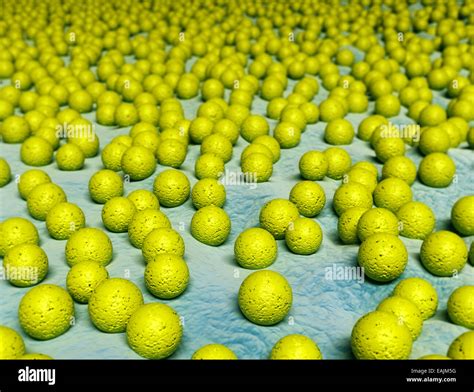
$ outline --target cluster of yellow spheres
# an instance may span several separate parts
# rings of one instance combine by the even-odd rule
[[[474,266],[474,244],[468,249],[465,238],[474,235],[474,195],[463,194],[451,203],[451,227],[437,231],[436,214],[419,195],[458,184],[456,149],[474,149],[474,1],[355,0],[350,2],[313,0],[203,0],[92,1],[56,0],[46,2],[5,0],[0,18],[0,134],[3,144],[18,145],[19,162],[0,158],[0,187],[8,186],[15,176],[18,194],[31,218],[10,217],[0,223],[0,251],[5,269],[28,268],[35,274],[7,276],[11,285],[29,289],[19,303],[18,316],[22,330],[33,339],[49,340],[67,332],[74,325],[75,303],[86,304],[91,323],[103,333],[124,333],[131,349],[144,358],[159,359],[173,355],[183,341],[184,320],[167,301],[148,303],[136,281],[108,274],[107,266],[117,257],[112,244],[122,235],[143,257],[143,286],[156,300],[188,299],[192,280],[185,240],[188,231],[199,246],[219,247],[233,241],[234,268],[246,273],[236,297],[243,321],[266,327],[282,322],[299,303],[298,293],[291,288],[299,282],[267,267],[283,265],[278,253],[289,252],[318,261],[318,252],[327,254],[325,219],[332,214],[337,220],[337,238],[329,240],[340,246],[357,246],[356,261],[368,280],[384,285],[397,280],[391,295],[381,301],[375,310],[361,317],[352,328],[351,349],[356,359],[407,359],[413,344],[422,332],[424,322],[436,313],[439,299],[434,279],[407,276],[410,256],[404,238],[419,243],[421,265],[433,277],[453,277],[461,273],[469,260]],[[262,196],[257,228],[249,226],[235,234],[234,215],[226,210],[229,175],[243,181],[241,189],[271,186],[282,178],[284,164],[299,174],[284,196]],[[323,359],[317,343],[299,326],[292,335],[282,336],[267,353],[269,359]],[[42,247],[37,226],[43,223],[51,239],[64,242],[64,258],[69,268],[64,287],[48,282],[50,259]],[[462,327],[474,329],[474,286],[461,286],[451,292],[447,305],[449,320]],[[53,178],[61,171],[79,171],[92,166],[95,172],[87,179],[88,201],[75,204]],[[48,355],[27,352],[21,334],[6,326],[0,326],[0,359],[50,359]],[[474,359],[473,331],[458,336],[446,355],[426,355],[435,358]],[[237,359],[237,355],[219,341],[195,349],[192,359]],[[89,227],[88,203],[101,209],[102,227]],[[176,224],[168,216],[189,207],[194,210],[187,222]],[[357,144],[371,156],[355,163],[352,154]],[[298,160],[289,161],[289,149],[305,147]],[[305,139],[319,132],[320,150]]]

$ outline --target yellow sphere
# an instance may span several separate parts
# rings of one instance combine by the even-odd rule
[[[89,181],[89,192],[91,197],[94,202],[101,204],[105,204],[109,200],[114,197],[122,196],[123,192],[123,180],[121,176],[112,170],[104,169],[105,170],[100,170],[93,174]]]
[[[290,223],[285,233],[285,242],[290,251],[296,254],[307,255],[315,253],[319,248],[323,239],[323,233],[318,223],[309,218],[301,217]]]
[[[247,178],[252,179],[252,181],[260,183],[268,181],[273,173],[272,158],[260,153],[252,153],[242,161],[241,165],[242,167],[242,171],[246,179]]]
[[[128,226],[128,233],[131,244],[136,247],[141,249],[144,241],[148,234],[152,232],[154,229],[163,228],[170,228],[171,224],[167,216],[159,210],[147,208],[141,211],[136,212]]]
[[[290,190],[289,200],[296,205],[300,214],[306,217],[313,217],[318,215],[324,207],[326,203],[326,198],[324,190],[319,184],[311,181],[300,181]]]
[[[64,202],[56,205],[49,211],[46,217],[46,226],[49,233],[54,239],[61,240],[67,239],[75,232],[81,229],[85,226],[85,217],[83,211],[75,204]]]
[[[469,331],[462,334],[455,339],[451,344],[448,350],[447,354],[451,359],[466,360],[474,360],[474,331]]]
[[[291,222],[294,222],[299,216],[298,208],[290,201],[283,199],[274,199],[265,204],[261,209],[259,218],[261,227],[269,232],[277,239],[283,239],[286,231]]]
[[[452,292],[449,298],[447,307],[449,316],[452,321],[456,324],[463,326],[470,329],[474,329],[474,286],[469,285],[459,287]]]
[[[338,231],[339,237],[344,244],[356,244],[359,239],[357,233],[357,229],[358,223],[361,217],[369,209],[362,207],[353,207],[346,210],[339,216],[338,223]]]
[[[195,239],[205,244],[213,246],[218,246],[225,242],[231,231],[231,222],[229,217],[223,209],[213,205],[204,207],[195,212],[191,221],[191,233]]]
[[[162,253],[156,255],[147,265],[145,271],[145,284],[147,288],[155,297],[165,299],[172,299],[182,294],[188,285],[189,279],[189,270],[187,264],[181,256],[174,254],[166,253]]]
[[[160,206],[157,197],[150,191],[143,189],[139,189],[131,192],[127,197],[134,205],[137,211],[141,211],[147,209],[154,209],[158,210]]]
[[[6,252],[3,262],[3,266],[6,272],[9,282],[15,286],[22,287],[26,287],[34,285],[42,281],[45,277],[48,271],[48,258],[45,252],[38,245],[32,244],[24,243],[15,246]]]
[[[9,183],[11,179],[11,171],[10,167],[8,163],[4,158],[0,158],[0,187],[2,187]]]
[[[349,209],[355,207],[360,207],[368,209],[372,207],[372,196],[369,190],[363,185],[356,182],[352,182],[343,184],[338,188],[334,194],[333,201],[333,207],[336,213],[340,216],[344,212]]]
[[[39,236],[38,231],[34,225],[31,222],[24,218],[18,217],[11,217],[0,223],[0,256],[4,256],[8,250],[19,244],[24,244],[24,243],[37,245],[39,242]]]
[[[25,352],[25,345],[23,339],[19,333],[12,329],[6,326],[0,325],[0,340],[2,343],[0,346],[0,359],[5,360],[11,359],[15,359],[21,357]]]
[[[358,239],[362,242],[373,234],[380,233],[385,233],[398,236],[399,230],[399,224],[397,216],[390,211],[384,208],[374,208],[368,210],[360,217],[357,228]]]
[[[430,234],[431,234],[435,226],[436,220],[434,213],[428,206],[420,202],[412,201],[405,204],[397,211],[396,215],[400,222],[400,235],[408,238],[423,239]]]
[[[273,236],[267,231],[261,228],[249,228],[240,233],[235,242],[234,247],[234,253],[237,263],[244,268],[255,269],[259,269],[268,267],[276,260],[277,254],[277,244]]]
[[[67,202],[67,197],[61,187],[53,183],[45,183],[37,186],[29,193],[27,201],[27,207],[30,214],[33,218],[44,221],[53,207],[60,203]]]
[[[420,311],[424,321],[435,314],[438,304],[438,297],[435,289],[427,280],[416,277],[412,277],[403,280],[398,283],[393,292],[393,295],[402,297],[410,301],[416,305]]]
[[[420,257],[423,264],[428,271],[437,276],[452,276],[459,273],[464,267],[467,261],[468,251],[467,247],[463,240],[457,235],[449,231],[438,231],[427,236],[423,242],[420,251]]]
[[[25,294],[20,302],[18,310],[19,322],[24,331],[30,336],[39,340],[46,340],[54,338],[66,332],[74,324],[74,306],[72,298],[66,290],[59,286],[48,284],[43,284],[33,288]]]
[[[225,188],[223,184],[217,180],[212,178],[205,178],[200,180],[193,186],[191,194],[192,201],[195,208],[199,209],[209,205],[214,205],[218,207],[223,207],[225,203],[226,199],[226,192]]]
[[[155,179],[153,186],[153,191],[159,201],[160,205],[167,207],[175,207],[181,205],[189,198],[190,192],[190,184],[188,179],[185,174],[177,170],[169,169],[160,173]]]
[[[402,322],[409,330],[413,340],[416,340],[422,331],[423,321],[420,311],[416,305],[410,301],[402,297],[396,296],[391,296],[382,301],[378,306],[377,310],[390,313],[396,316],[400,322]]]
[[[435,152],[424,157],[420,163],[418,170],[418,175],[421,182],[430,187],[439,188],[447,187],[452,183],[456,171],[456,167],[454,161],[447,154]]]
[[[346,151],[341,148],[337,147],[330,147],[324,151],[324,154],[328,163],[327,177],[337,180],[341,179],[346,172],[351,168],[352,162],[350,155]]]
[[[301,176],[305,179],[313,181],[322,180],[326,176],[328,169],[328,161],[325,154],[319,151],[308,151],[302,155],[299,161],[299,169]]]
[[[196,360],[234,360],[238,359],[234,352],[225,346],[220,344],[209,344],[204,346],[199,349],[193,354],[191,359]]]
[[[102,281],[93,292],[89,299],[88,308],[89,313],[92,323],[100,330],[104,332],[111,333],[125,332],[130,318],[135,311],[143,305],[143,296],[139,288],[132,282],[126,279],[120,278],[110,278]]]
[[[239,306],[244,316],[252,322],[259,325],[272,325],[276,324],[284,319],[291,308],[292,302],[292,291],[291,287],[285,278],[277,272],[266,270],[254,272],[249,275],[242,283],[239,292],[238,298]]]
[[[67,263],[71,266],[84,261],[93,261],[104,266],[111,262],[113,253],[112,244],[108,236],[101,230],[97,228],[82,228],[71,235],[66,244],[65,254]]]
[[[33,169],[23,172],[19,178],[18,185],[18,190],[22,198],[26,201],[30,192],[38,185],[51,182],[50,176],[45,172],[41,170],[37,169]]]
[[[78,170],[82,169],[85,160],[85,156],[82,150],[76,145],[71,143],[68,143],[61,146],[58,150],[56,154],[56,160],[59,170],[71,171]]]
[[[313,340],[306,336],[299,334],[291,334],[293,335],[288,335],[282,338],[274,345],[270,354],[270,359],[277,360],[318,360],[322,359],[322,355],[318,346]]]
[[[374,196],[374,202],[377,207],[385,208],[396,214],[400,207],[412,200],[413,194],[411,189],[407,183],[401,179],[397,178],[388,178],[381,181],[374,190],[373,198]]]
[[[184,241],[179,233],[170,228],[157,228],[152,231],[146,236],[142,246],[142,253],[146,263],[151,262],[158,254],[173,254],[181,257],[184,256],[185,250]]]
[[[407,157],[403,156],[395,156],[388,159],[385,163],[382,169],[382,177],[383,179],[395,177],[404,180],[408,185],[412,185],[416,179],[417,170],[415,165],[411,159]]]
[[[115,197],[108,200],[104,205],[102,212],[102,220],[105,227],[110,231],[119,233],[128,231],[128,227],[136,211],[135,205],[129,198],[123,197]]]
[[[94,261],[82,261],[72,266],[67,275],[66,282],[68,290],[74,300],[80,303],[87,303],[96,287],[109,276],[107,271],[104,266],[101,265]]]
[[[456,201],[456,202],[453,206],[451,212],[451,221],[457,232],[464,236],[474,235],[474,196],[465,196]]]
[[[364,268],[365,274],[370,278],[379,282],[388,282],[400,276],[405,269],[408,259],[408,253],[406,248],[402,241],[395,235],[382,233],[370,235],[359,247],[358,258],[358,262],[360,266]]]
[[[164,304],[154,303],[141,306],[137,309],[130,318],[126,330],[127,341],[130,346],[136,353],[145,358],[152,359],[162,359],[168,357],[174,353],[180,344],[183,333],[183,327],[179,315],[170,307]]]
[[[390,313],[379,311],[375,311],[365,315],[359,319],[352,330],[351,341],[352,351],[357,359],[408,359],[412,348],[412,340],[410,332],[403,323],[399,323],[397,317]]]

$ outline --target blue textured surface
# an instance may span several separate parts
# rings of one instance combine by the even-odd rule
[[[241,315],[237,303],[237,292],[242,281],[251,271],[240,268],[233,259],[233,244],[238,234],[246,228],[258,225],[259,210],[264,203],[276,197],[287,198],[291,187],[300,180],[298,173],[298,158],[309,149],[324,150],[329,146],[323,141],[324,122],[307,127],[299,146],[290,150],[283,150],[281,159],[274,167],[274,173],[270,181],[252,189],[247,186],[227,186],[227,200],[225,208],[232,220],[232,233],[223,246],[215,248],[199,243],[190,235],[189,226],[194,210],[190,200],[183,205],[172,209],[162,208],[176,229],[180,229],[186,245],[186,257],[191,273],[190,285],[183,295],[167,302],[184,318],[184,338],[173,358],[189,358],[196,349],[211,342],[226,344],[241,358],[266,358],[275,342],[283,336],[293,333],[305,333],[317,342],[325,358],[332,359],[352,358],[350,347],[350,336],[353,325],[360,316],[374,309],[381,300],[390,294],[394,286],[403,278],[418,276],[428,279],[437,289],[440,301],[437,315],[424,323],[423,332],[413,347],[412,358],[431,353],[445,354],[452,340],[467,329],[449,322],[446,312],[447,299],[455,287],[474,282],[474,267],[468,264],[457,278],[435,278],[423,268],[419,260],[421,241],[402,238],[409,251],[409,263],[402,276],[389,284],[361,283],[356,280],[340,281],[325,280],[325,268],[334,266],[356,266],[357,245],[341,245],[337,233],[337,218],[331,207],[331,199],[340,182],[329,179],[320,182],[327,195],[328,203],[317,219],[324,231],[324,240],[318,252],[310,256],[296,256],[287,250],[283,241],[279,241],[279,259],[269,268],[285,275],[293,288],[294,302],[288,317],[277,326],[265,327],[252,324]],[[125,334],[106,334],[96,330],[89,320],[86,305],[75,304],[76,324],[64,335],[49,341],[36,341],[22,332],[28,351],[45,353],[57,358],[140,358],[127,346]],[[449,227],[450,209],[456,200],[465,194],[473,194],[473,155],[465,144],[449,151],[457,166],[457,181],[446,189],[429,188],[417,181],[413,186],[414,198],[429,205],[436,214],[438,230]],[[33,220],[27,213],[26,204],[19,196],[13,181],[0,190],[0,218],[23,216],[34,222],[41,236],[41,246],[49,256],[50,270],[44,282],[65,286],[65,279],[69,268],[64,259],[65,242],[50,238],[43,222]],[[84,170],[73,172],[60,172],[54,163],[42,168],[49,173],[53,181],[63,187],[70,201],[79,205],[85,213],[88,226],[104,228],[100,218],[102,206],[90,201],[87,184],[91,175],[102,167],[100,156],[87,160]],[[146,302],[159,301],[148,293],[144,285],[143,276],[145,266],[140,251],[129,244],[127,234],[108,233],[113,243],[115,257],[107,268],[111,277],[128,277],[141,287]],[[0,281],[0,323],[21,331],[17,316],[17,306],[28,288],[15,288],[5,281]],[[375,160],[374,153],[365,142],[355,139],[352,145],[343,147],[350,153],[354,163],[363,160],[373,161],[381,171],[382,165]],[[1,154],[10,163],[14,176],[30,169],[19,160],[19,145],[0,144]],[[102,148],[115,136],[128,133],[128,129],[105,128],[97,125],[96,129]],[[182,169],[193,185],[196,181],[193,174],[194,161],[199,153],[199,146],[191,146]],[[125,184],[125,195],[136,189],[151,189],[156,174],[166,168],[159,166],[155,175],[143,181]],[[229,170],[238,170],[240,153],[247,143],[240,138],[235,148],[233,159],[225,167]],[[199,102],[194,100],[184,103],[186,118],[194,118]],[[266,103],[256,98],[252,113],[265,113]],[[355,129],[366,114],[348,116]],[[418,164],[422,158],[416,150],[409,150],[406,154]],[[402,114],[391,121],[400,124],[413,122]],[[319,104],[328,93],[322,89],[314,101]],[[445,105],[447,101],[439,97],[435,100]],[[90,114],[87,118],[94,119],[96,115]],[[472,238],[464,238],[469,245]]]

